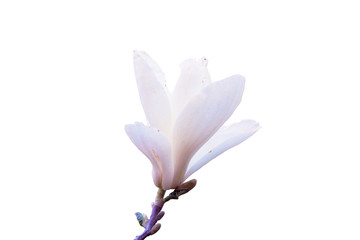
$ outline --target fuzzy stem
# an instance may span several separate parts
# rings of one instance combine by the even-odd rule
[[[144,232],[140,235],[135,238],[135,240],[142,240],[151,235],[151,231],[157,222],[157,217],[162,208],[164,204],[163,198],[165,194],[165,190],[159,188],[156,196],[154,205],[153,206],[151,215],[149,220],[146,225]]]

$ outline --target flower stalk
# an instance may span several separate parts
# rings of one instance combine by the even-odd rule
[[[165,215],[164,211],[161,211],[165,203],[166,202],[172,199],[177,199],[182,195],[187,193],[191,190],[196,186],[196,179],[193,179],[187,182],[186,182],[179,186],[172,192],[166,197],[164,198],[166,192],[167,191],[160,188],[159,188],[156,196],[155,201],[152,207],[152,212],[150,218],[146,223],[145,225],[140,224],[145,227],[145,229],[143,233],[135,238],[135,240],[142,240],[149,236],[154,234],[160,229],[161,225],[160,223],[156,223]]]
[[[155,199],[155,203],[153,204],[152,211],[150,218],[146,224],[144,232],[140,235],[135,238],[135,240],[142,240],[151,235],[156,233],[160,228],[161,226],[160,224],[156,224],[159,219],[158,214],[163,215],[163,213],[160,213],[163,206],[165,202],[164,203],[163,198],[164,196],[166,191],[162,189],[159,188]]]

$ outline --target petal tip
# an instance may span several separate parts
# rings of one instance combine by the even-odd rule
[[[239,74],[236,74],[232,76],[234,80],[244,82],[245,84],[245,77],[244,76]]]
[[[250,128],[250,130],[255,132],[257,131],[261,128],[260,123],[254,120],[250,119],[245,119],[241,121],[241,123],[246,124],[249,130]]]
[[[203,58],[199,58],[201,59],[199,60],[202,65],[206,67],[207,67],[208,63],[208,59],[205,57],[201,57]]]
[[[134,51],[133,49],[133,55],[134,59],[138,58],[142,58],[148,56],[148,54],[146,52],[135,49]]]
[[[143,123],[139,122],[135,122],[131,124],[128,124],[124,125],[124,128],[126,132],[128,132],[132,130],[132,129],[141,126],[139,127],[145,126]]]
[[[139,51],[136,49],[133,50],[133,55],[134,57],[139,55]]]
[[[131,127],[132,128],[134,124],[126,124],[125,126],[124,124],[124,129],[127,134],[128,134],[129,131],[131,131]]]

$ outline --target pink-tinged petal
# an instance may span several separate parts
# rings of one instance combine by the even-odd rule
[[[139,122],[134,124],[126,125],[125,130],[127,134],[132,141],[143,154],[151,161],[153,168],[153,179],[156,186],[165,190],[170,188],[173,175],[173,166],[171,156],[171,146],[169,141],[165,134],[159,130],[151,127],[145,126]]]
[[[151,126],[159,129],[167,134],[171,133],[170,132],[171,124],[171,106],[169,98],[164,75],[160,68],[155,61],[148,56],[145,52],[134,51],[134,58],[133,56],[135,74],[137,82],[140,97],[143,108],[148,121]]]
[[[193,96],[199,92],[202,88],[206,86],[211,82],[209,74],[207,68],[207,62],[208,62],[206,58],[202,58],[198,60],[194,59],[190,59],[186,60],[180,65],[181,69],[180,76],[173,92],[172,99],[174,110],[173,114],[176,116],[183,108],[191,98]]]
[[[231,148],[239,144],[244,141],[255,133],[260,128],[259,124],[255,121],[251,120],[244,120],[239,123],[234,124],[228,127],[224,127],[214,134],[214,136],[200,148],[198,152],[193,156],[183,180],[185,180],[192,174],[198,170],[203,166],[219,155]]]
[[[189,102],[184,109],[179,115],[175,123],[173,133],[173,139],[174,175],[173,186],[181,183],[189,162],[192,157],[204,143],[206,143],[231,115],[239,104],[241,100],[244,88],[245,78],[239,75],[235,75],[220,81],[216,82],[210,84],[201,90],[199,94],[195,95]]]

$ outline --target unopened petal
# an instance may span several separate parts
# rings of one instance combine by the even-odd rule
[[[259,124],[255,121],[251,120],[244,120],[240,122],[235,124],[234,124],[229,127],[222,128],[200,148],[198,152],[193,156],[183,180],[184,180],[203,166],[227,150],[239,144],[247,139],[255,133],[260,128]]]
[[[175,123],[173,132],[174,166],[175,171],[174,174],[173,186],[180,183],[182,181],[189,162],[192,157],[202,145],[208,141],[232,114],[241,101],[244,88],[245,79],[238,74],[217,82],[211,83],[191,99],[184,109],[179,115]]]
[[[154,182],[157,187],[165,189],[169,189],[171,184],[173,173],[173,166],[171,158],[171,148],[170,143],[166,135],[159,130],[151,127],[145,126],[139,122],[134,124],[126,125],[125,128],[127,134],[132,141],[144,155],[146,155],[151,162],[153,167],[153,178]]]
[[[191,98],[193,96],[210,83],[210,77],[209,73],[207,69],[207,58],[202,58],[198,60],[194,59],[190,59],[186,60],[180,65],[181,69],[180,76],[173,92],[172,99],[173,104],[174,108],[174,115],[176,116],[183,108]]]
[[[169,98],[164,75],[160,68],[155,61],[148,56],[145,52],[134,51],[134,68],[140,97],[143,108],[148,121],[151,126],[159,129],[168,134],[170,133],[171,117],[171,106]]]

